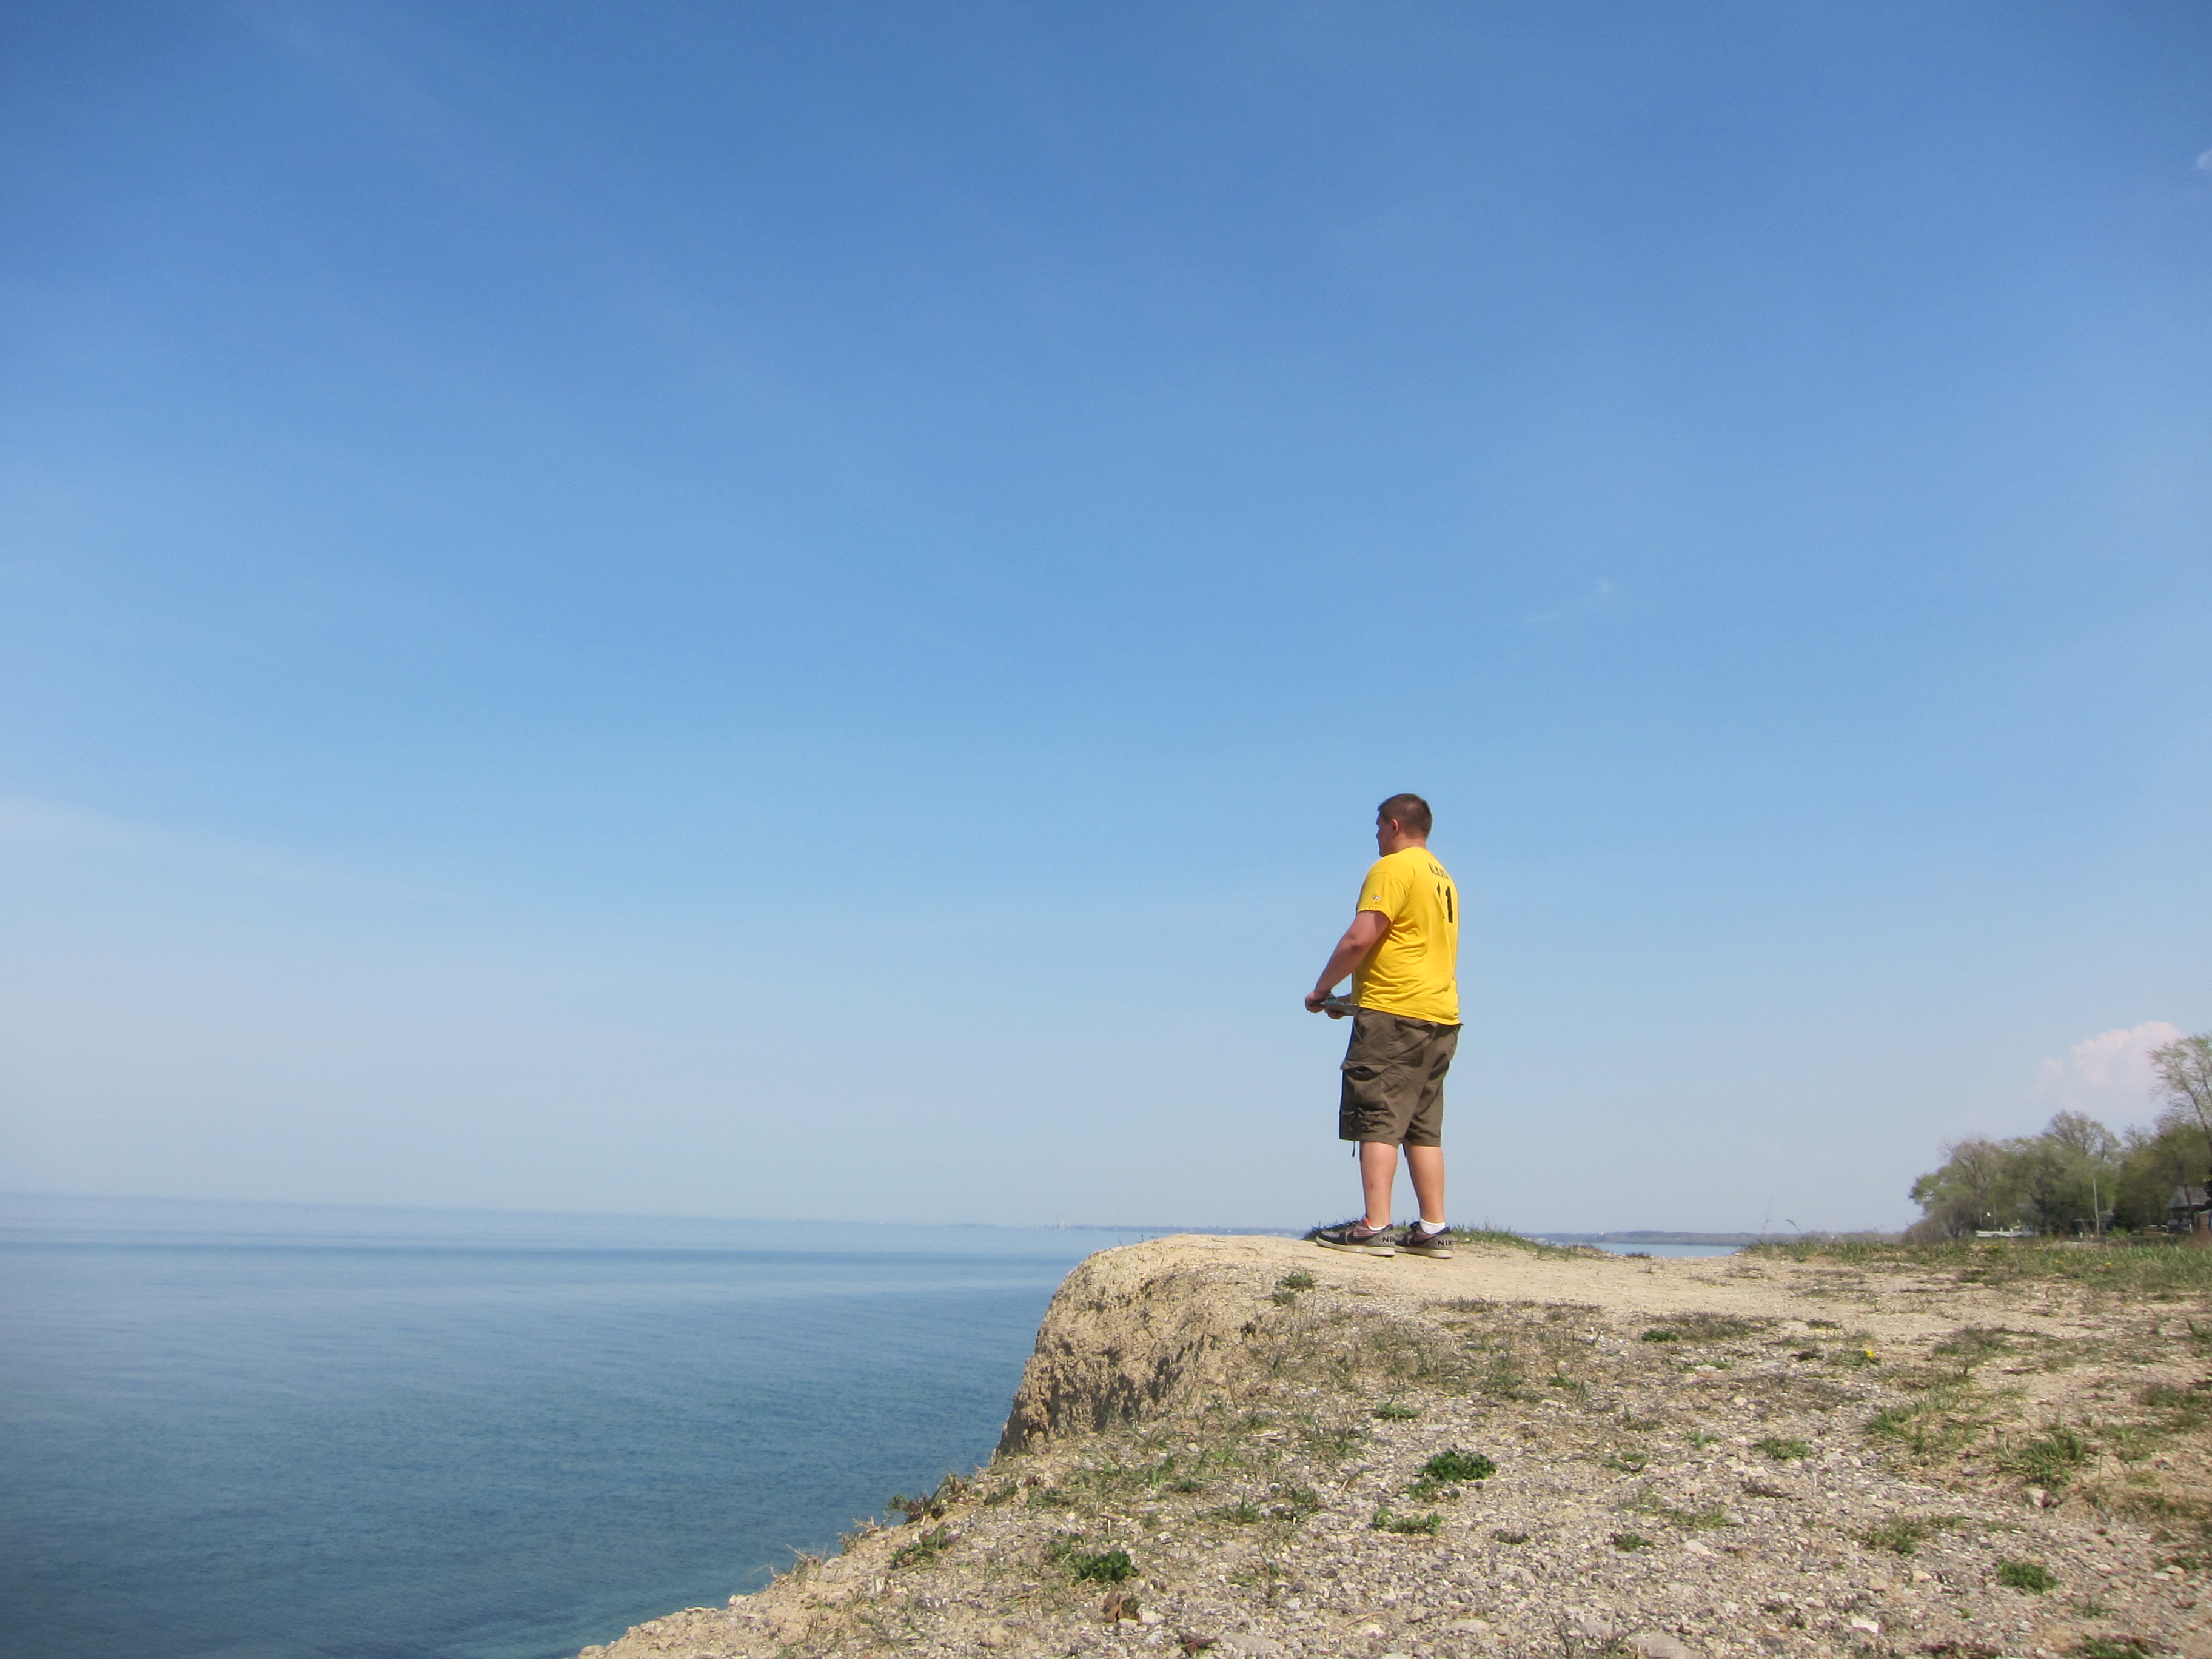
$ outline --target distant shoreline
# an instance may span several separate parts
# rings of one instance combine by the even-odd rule
[[[1526,1236],[1548,1243],[1592,1244],[1637,1244],[1730,1245],[1741,1246],[1786,1240],[1796,1235],[1785,1234],[1735,1232],[1704,1232],[1644,1230],[1597,1233],[1532,1231]]]

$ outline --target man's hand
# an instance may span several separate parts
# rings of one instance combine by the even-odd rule
[[[1308,1012],[1328,1012],[1332,1018],[1344,1018],[1343,1011],[1322,1007],[1334,988],[1364,959],[1389,932],[1389,919],[1379,911],[1359,910],[1339,942],[1313,991],[1304,1000]]]

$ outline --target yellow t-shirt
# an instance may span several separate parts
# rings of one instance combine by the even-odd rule
[[[1363,1007],[1433,1023],[1456,1024],[1460,1020],[1455,975],[1458,929],[1456,889],[1448,872],[1425,848],[1409,848],[1379,859],[1366,873],[1357,908],[1379,912],[1389,920],[1389,930],[1353,975],[1353,1000]]]

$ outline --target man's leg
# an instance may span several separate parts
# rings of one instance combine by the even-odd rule
[[[1445,1161],[1441,1146],[1407,1146],[1405,1149],[1406,1159],[1423,1224],[1431,1230],[1445,1225]],[[1369,1217],[1370,1223],[1374,1213],[1371,1182]],[[1363,1146],[1363,1161],[1367,1149]]]
[[[1390,1226],[1398,1155],[1398,1145],[1389,1142],[1361,1142],[1359,1149],[1359,1161],[1365,1201],[1364,1224],[1371,1229]],[[1441,1187],[1441,1165],[1439,1154],[1439,1191]]]

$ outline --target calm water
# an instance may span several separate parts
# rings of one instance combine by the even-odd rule
[[[795,1548],[822,1549],[895,1490],[914,1491],[988,1456],[1049,1294],[1072,1263],[1116,1236],[1062,1231],[810,1226],[0,1197],[0,1624],[10,1650],[52,1659],[538,1659],[608,1639],[637,1620],[755,1587]]]

